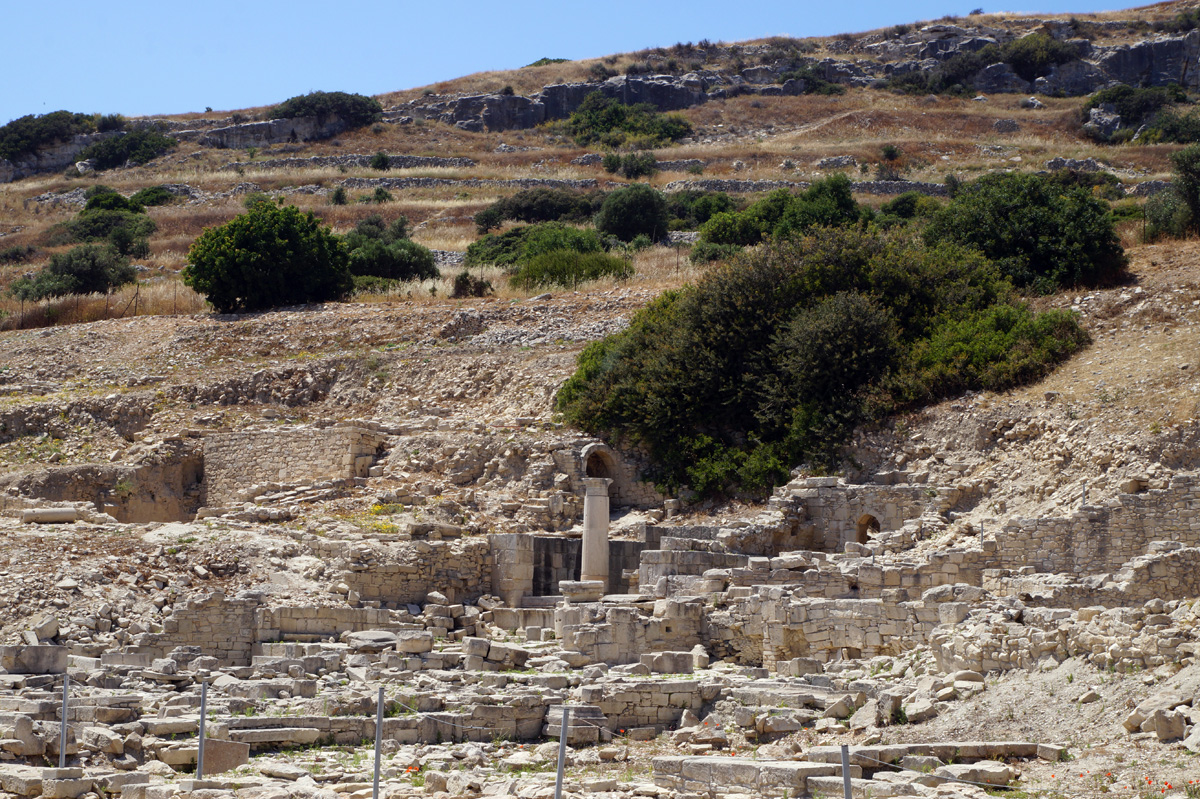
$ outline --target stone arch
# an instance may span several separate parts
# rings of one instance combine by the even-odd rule
[[[876,516],[869,513],[864,513],[858,520],[857,524],[856,539],[857,543],[864,545],[868,543],[869,536],[873,533],[878,534],[881,529],[880,523]]]
[[[585,447],[581,453],[584,475],[590,478],[607,478],[615,480],[619,477],[617,463],[612,451],[607,445],[599,444],[592,444]]]

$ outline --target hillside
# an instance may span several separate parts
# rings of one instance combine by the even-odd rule
[[[839,744],[851,746],[855,796],[1195,796],[1200,789],[1200,517],[1200,248],[1194,236],[1143,241],[1145,203],[1166,188],[1180,143],[1156,139],[1154,117],[1115,137],[1088,132],[1088,98],[1113,82],[1184,90],[1175,112],[1186,119],[1200,89],[1200,4],[1178,1],[1119,12],[1067,16],[973,15],[819,39],[677,44],[635,53],[479,74],[382,95],[379,120],[353,128],[334,118],[272,121],[269,108],[126,120],[125,135],[152,126],[178,143],[140,166],[76,166],[80,146],[121,136],[94,131],[0,163],[0,315],[0,579],[0,791],[23,796],[239,799],[371,797],[377,691],[384,691],[381,796],[552,796],[562,705],[568,704],[567,796],[649,797],[842,795]],[[1036,310],[1072,309],[1091,341],[1045,378],[1006,392],[970,392],[856,428],[835,474],[798,469],[768,496],[668,496],[650,481],[647,451],[614,447],[565,423],[553,400],[586,345],[619,331],[664,292],[698,282],[720,267],[689,260],[697,225],[684,225],[645,249],[618,251],[634,274],[563,287],[515,288],[501,265],[462,265],[482,210],[529,187],[566,188],[588,198],[636,182],[604,168],[602,144],[578,145],[565,120],[592,91],[682,116],[692,130],[674,144],[651,147],[659,171],[639,179],[673,197],[688,189],[727,193],[735,207],[845,173],[857,203],[875,210],[909,190],[947,202],[948,186],[992,173],[1068,171],[1112,206],[1129,264],[1124,282],[1023,298]],[[344,301],[217,315],[180,278],[195,237],[242,214],[258,192],[313,213],[340,235],[372,216],[409,219],[412,240],[434,251],[441,277],[367,289]],[[61,236],[98,184],[126,196],[161,185],[173,199],[144,209],[155,228],[133,262],[138,281],[105,294],[22,301],[11,289],[74,245]],[[982,51],[1005,56],[935,94],[897,79],[962,65]],[[67,773],[55,771],[63,674],[73,690]],[[217,762],[195,781],[201,683]],[[1027,81],[1019,41],[1061,43]],[[492,283],[491,296],[452,298],[461,271]]]

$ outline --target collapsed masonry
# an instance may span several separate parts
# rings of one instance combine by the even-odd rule
[[[374,736],[373,685],[388,685],[390,711],[382,735],[399,746],[447,741],[534,740],[556,733],[564,702],[574,707],[568,737],[573,744],[603,743],[618,735],[647,739],[667,731],[691,755],[656,759],[653,778],[661,790],[715,792],[737,786],[766,795],[808,796],[841,773],[818,746],[797,760],[740,765],[719,754],[733,733],[765,743],[801,729],[872,736],[901,719],[917,724],[986,689],[984,674],[1046,666],[1073,657],[1119,671],[1178,664],[1185,671],[1128,713],[1126,729],[1200,749],[1198,655],[1200,642],[1200,478],[1179,473],[1155,489],[1136,479],[1111,504],[1082,507],[1068,517],[994,522],[977,531],[953,519],[981,501],[978,487],[910,484],[899,474],[878,475],[876,484],[848,485],[835,478],[799,478],[778,490],[760,516],[725,527],[692,526],[670,517],[678,506],[636,480],[636,469],[599,442],[547,452],[547,486],[523,532],[476,532],[448,523],[415,523],[367,538],[291,531],[297,549],[327,565],[328,605],[287,605],[267,591],[205,592],[177,600],[159,624],[120,627],[113,616],[94,620],[84,635],[61,635],[53,618],[26,632],[23,644],[0,650],[1,682],[14,697],[0,716],[0,747],[15,761],[57,752],[55,688],[64,672],[93,690],[74,712],[68,752],[102,767],[95,775],[36,775],[0,765],[0,787],[17,794],[78,796],[93,786],[156,799],[143,765],[156,760],[181,768],[195,762],[199,680],[210,681],[211,737],[229,744],[231,768],[253,751],[321,742],[353,742]],[[202,443],[207,502],[294,501],[337,475],[350,484],[394,473],[395,434],[372,425],[211,435]],[[896,764],[911,757],[1007,783],[1016,775],[990,763],[1000,758],[1059,757],[1062,749],[1042,742],[959,742],[916,749],[861,747],[853,769],[859,788],[876,796],[899,779]],[[609,530],[609,505],[659,505],[650,522]],[[393,487],[376,502],[402,504],[420,499]],[[265,701],[291,708],[282,719],[257,712]],[[940,746],[951,746],[961,765],[947,766]]]

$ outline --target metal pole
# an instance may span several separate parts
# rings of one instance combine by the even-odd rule
[[[198,753],[196,775],[197,780],[203,779],[204,767],[205,739],[206,705],[207,681],[203,680],[201,686],[201,697],[199,727],[199,736]]]
[[[852,799],[851,794],[852,790],[851,785],[850,767],[849,750],[848,745],[842,744],[841,749],[842,773],[843,777],[844,795],[845,799]]]
[[[66,768],[66,763],[67,738],[68,720],[68,699],[69,683],[70,679],[68,674],[64,673],[62,703],[62,708],[60,730],[60,737],[59,768]]]
[[[377,710],[375,737],[374,772],[372,798],[379,799],[379,789],[380,775],[382,731],[384,700],[384,687],[380,685],[378,693]]]
[[[562,710],[563,714],[560,735],[560,741],[557,766],[557,772],[555,790],[555,799],[561,799],[564,772],[566,748],[568,732],[568,722],[570,710],[569,706],[563,705]]]

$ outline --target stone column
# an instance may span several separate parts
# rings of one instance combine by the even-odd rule
[[[584,526],[582,546],[581,581],[602,581],[607,589],[609,572],[609,547],[608,540],[609,518],[609,486],[613,481],[608,478],[584,478],[583,482],[586,490],[584,504]]]

